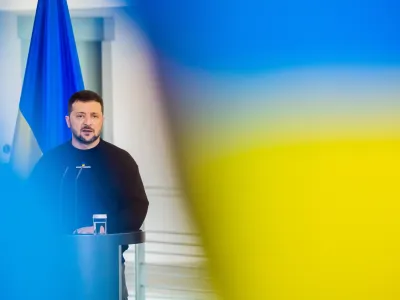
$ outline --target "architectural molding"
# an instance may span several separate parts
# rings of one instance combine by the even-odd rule
[[[132,4],[133,0],[67,0],[68,6],[70,10],[94,9],[101,8],[115,8],[124,7],[128,6]],[[38,0],[2,0],[0,3],[0,11],[12,11],[16,12],[31,11],[35,11],[37,6]]]

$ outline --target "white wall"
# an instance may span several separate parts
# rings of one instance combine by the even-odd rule
[[[112,98],[112,109],[113,143],[129,151],[138,163],[150,202],[149,212],[146,220],[145,229],[149,231],[197,232],[184,204],[184,196],[180,190],[173,160],[169,134],[166,125],[167,121],[163,109],[162,99],[156,79],[156,75],[151,55],[151,51],[144,35],[132,20],[125,15],[123,10],[116,10],[114,16],[114,35],[110,42],[103,45],[104,56],[111,56],[109,71],[103,74],[112,76],[103,79],[103,91]],[[187,236],[154,234],[149,237],[159,240],[174,242],[191,242],[194,236]],[[175,257],[175,263],[186,263],[199,260],[189,257]],[[149,244],[146,249],[165,251],[165,244]],[[159,262],[167,257],[151,255],[146,256],[148,261]],[[189,247],[178,247],[177,253],[190,253],[194,249]],[[110,85],[107,80],[111,81]]]
[[[9,159],[9,154],[2,151],[4,145],[11,145],[13,140],[13,136],[17,113],[22,83],[21,72],[21,52],[20,41],[18,37],[17,26],[17,17],[15,14],[7,12],[0,12],[0,130],[0,162],[7,162]]]
[[[113,115],[113,137],[115,144],[129,151],[138,162],[144,180],[147,186],[168,187],[176,185],[173,165],[171,159],[170,147],[165,117],[163,113],[162,102],[156,81],[148,46],[143,35],[133,22],[120,11],[115,14],[115,36],[111,46],[111,65]]]

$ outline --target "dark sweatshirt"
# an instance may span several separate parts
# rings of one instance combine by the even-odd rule
[[[59,232],[69,234],[79,228],[93,225],[93,214],[107,214],[107,233],[119,233],[139,230],[146,216],[149,204],[142,181],[137,164],[129,153],[101,139],[99,144],[94,148],[86,150],[80,150],[74,147],[70,141],[44,154],[33,170],[30,181],[35,190],[35,196],[43,209],[45,217],[52,228]]]

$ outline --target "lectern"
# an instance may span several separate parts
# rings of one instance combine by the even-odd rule
[[[64,237],[62,241],[63,245],[63,275],[60,279],[64,280],[61,298],[65,299],[84,300],[116,300],[120,299],[121,293],[120,270],[122,256],[121,251],[121,245],[126,245],[139,244],[145,242],[145,233],[142,231],[116,234],[82,235],[69,235]]]

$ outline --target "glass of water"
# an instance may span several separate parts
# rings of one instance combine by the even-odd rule
[[[93,216],[93,220],[94,234],[106,234],[107,232],[107,214],[94,214]],[[102,226],[104,230],[104,233],[100,231]]]

